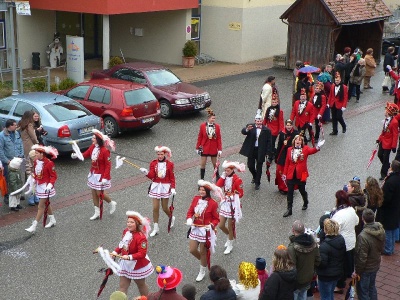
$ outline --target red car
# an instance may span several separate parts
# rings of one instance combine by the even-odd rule
[[[160,108],[159,103],[152,92],[145,86],[140,84],[128,82],[116,79],[99,79],[80,83],[71,89],[57,92],[77,101],[94,114],[103,118],[104,122],[104,132],[110,136],[115,137],[122,131],[133,129],[146,128],[150,128],[160,121]]]
[[[182,82],[176,75],[166,68],[162,66],[143,62],[133,62],[114,66],[113,68],[100,71],[96,71],[91,74],[91,79],[106,78],[111,77],[146,85],[154,94],[160,103],[161,112],[161,116],[165,118],[171,117],[173,113],[193,112],[201,110],[211,105],[211,100],[209,94],[205,91],[191,84]]]

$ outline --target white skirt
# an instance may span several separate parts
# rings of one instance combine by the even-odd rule
[[[106,183],[102,183],[100,180],[101,175],[100,174],[90,173],[88,174],[88,178],[87,185],[92,189],[99,190],[103,190],[111,188],[111,181],[109,180],[108,179]]]
[[[51,189],[49,194],[45,192],[47,184],[45,183],[42,184],[38,184],[36,185],[36,189],[35,193],[37,197],[41,199],[45,199],[48,197],[52,197],[56,195],[56,192],[53,186]]]
[[[151,185],[149,193],[149,197],[154,198],[169,198],[171,194],[170,189],[171,184],[167,183],[161,183],[153,182]]]
[[[233,217],[238,224],[239,221],[242,217],[242,213],[240,200],[239,195],[235,194],[232,199],[228,197],[226,197],[224,201],[221,203],[220,208],[219,214],[225,217],[226,218],[232,218],[232,216],[231,203],[234,210],[234,214]]]
[[[206,239],[206,229],[203,227],[191,226],[191,231],[189,237],[192,240],[199,241],[197,242],[205,243]]]
[[[124,260],[120,259],[119,264],[121,268],[117,273],[118,276],[122,276],[127,278],[130,279],[142,279],[147,277],[151,275],[154,271],[153,265],[152,265],[150,261],[147,265],[139,269],[135,270],[134,271],[135,264],[136,266],[136,261]],[[146,258],[149,260],[148,256],[146,254]]]
[[[224,217],[227,218],[232,218],[231,202],[233,206],[233,200],[224,199],[226,200],[222,202],[220,206],[220,209],[219,214]]]

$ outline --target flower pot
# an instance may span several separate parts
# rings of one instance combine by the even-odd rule
[[[182,56],[182,63],[183,67],[188,68],[193,68],[195,63],[195,57],[186,57]]]

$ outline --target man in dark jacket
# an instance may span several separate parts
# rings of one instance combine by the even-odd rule
[[[251,173],[253,178],[252,183],[255,183],[255,189],[259,190],[262,172],[262,167],[264,162],[267,155],[271,155],[272,147],[272,138],[270,129],[263,125],[262,124],[262,116],[258,112],[255,118],[255,123],[247,124],[245,128],[242,129],[242,134],[246,136],[245,140],[243,144],[239,153],[247,157],[247,162],[248,168]]]
[[[313,237],[305,233],[305,229],[304,225],[301,221],[297,220],[293,223],[292,230],[293,235],[289,236],[290,242],[288,247],[288,251],[291,258],[297,269],[296,288],[294,292],[294,299],[301,300],[306,300],[307,296],[307,290],[309,289],[314,273],[315,267],[319,265],[321,260],[319,250]]]
[[[357,237],[355,249],[355,270],[352,277],[360,276],[360,280],[357,283],[357,295],[359,300],[377,300],[377,292],[375,284],[376,275],[380,267],[381,259],[381,251],[383,250],[385,241],[385,231],[380,223],[375,221],[375,217],[374,212],[370,209],[364,209],[362,216],[365,225],[361,233]]]
[[[389,72],[387,65],[391,66],[391,68],[394,68],[395,66],[395,62],[394,55],[395,48],[391,46],[392,47],[388,47],[387,52],[384,58],[383,69],[385,73],[386,74],[390,73]],[[389,92],[389,87],[384,86],[382,87],[383,91],[384,92]],[[390,90],[393,91],[391,87],[390,86]],[[392,85],[393,87],[393,84]]]
[[[389,170],[389,174],[386,178],[383,185],[382,189],[384,196],[382,205],[378,208],[377,213],[377,221],[381,223],[386,233],[386,239],[383,254],[386,255],[392,255],[394,252],[394,247],[395,243],[396,235],[399,229],[400,201],[400,162],[396,160],[393,160],[390,166]]]

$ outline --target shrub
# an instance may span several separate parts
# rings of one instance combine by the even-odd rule
[[[194,57],[197,55],[198,51],[197,44],[192,40],[187,40],[182,50],[184,58],[185,57]]]
[[[111,57],[109,62],[108,64],[109,68],[111,68],[117,65],[123,64],[123,62],[122,58],[118,56],[113,56],[115,57]]]
[[[77,83],[71,79],[70,78],[66,78],[62,80],[61,81],[58,87],[60,89],[58,90],[63,90],[68,89],[76,85]]]
[[[53,92],[58,91],[59,90],[59,86],[55,83],[54,83],[50,85],[50,91]]]
[[[34,91],[41,92],[47,91],[47,83],[45,78],[34,78],[36,79],[32,79],[31,84],[32,82],[33,89]]]

